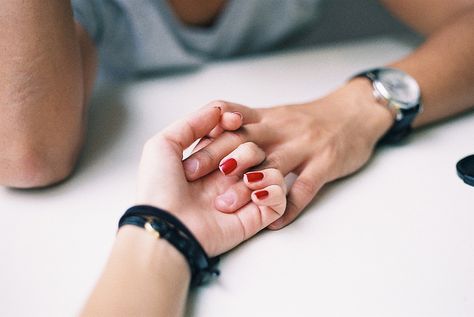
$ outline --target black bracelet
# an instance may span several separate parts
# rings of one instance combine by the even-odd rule
[[[202,285],[208,282],[214,277],[219,275],[219,271],[216,267],[219,261],[219,257],[209,258],[204,250],[192,233],[188,230],[184,224],[171,214],[161,209],[155,207],[144,205],[130,207],[120,219],[118,227],[128,224],[146,228],[147,224],[151,226],[160,238],[165,239],[177,249],[185,258],[189,265],[191,273],[191,286],[197,286]]]

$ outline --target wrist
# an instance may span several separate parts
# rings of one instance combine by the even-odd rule
[[[353,120],[357,120],[360,131],[375,144],[390,128],[393,124],[395,119],[395,114],[387,107],[377,101],[373,94],[373,87],[369,80],[362,78],[354,78],[336,92],[341,94],[341,97],[345,100],[344,107],[347,111],[352,113]]]
[[[182,310],[187,293],[190,277],[185,259],[165,241],[156,240],[143,229],[130,226],[125,226],[118,232],[116,240],[107,264],[81,315],[86,316],[98,316],[134,315],[147,316],[151,315],[170,316],[177,316],[183,314]]]
[[[164,239],[157,239],[145,230],[134,226],[126,225],[119,230],[114,248],[113,254],[117,260],[131,264],[135,268],[150,276],[154,281],[153,277],[162,279],[165,278],[171,283],[176,286],[180,285],[187,286],[190,280],[190,274],[189,267],[185,258],[174,246]]]

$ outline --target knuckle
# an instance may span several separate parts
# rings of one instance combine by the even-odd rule
[[[244,135],[238,132],[233,132],[227,131],[223,133],[225,133],[227,138],[229,138],[229,141],[234,144],[242,144],[246,142],[247,141]]]
[[[164,134],[161,133],[154,136],[146,141],[143,147],[142,153],[146,155],[151,155],[155,156],[160,154],[164,149],[173,151],[177,153],[182,151],[181,146],[177,141],[170,139]]]
[[[212,165],[212,164],[216,159],[216,154],[207,147],[205,147],[200,150],[200,151],[196,153],[198,157],[198,159],[201,163],[201,164],[205,165],[209,164]]]
[[[326,144],[325,152],[327,157],[330,161],[336,160],[335,159],[339,156],[340,152],[341,145],[340,143],[337,139],[333,138]]]
[[[332,140],[327,143],[325,147],[321,152],[319,158],[320,163],[324,168],[327,172],[318,176],[322,177],[326,181],[335,177],[340,173],[340,171],[345,169],[344,165],[351,164],[352,160],[343,159],[348,156],[344,155],[343,146],[336,140]]]
[[[282,159],[282,154],[277,152],[275,152],[271,154],[264,163],[265,168],[280,170],[280,167],[279,169]]]
[[[268,181],[272,182],[272,183],[277,185],[283,189],[286,195],[286,185],[283,174],[277,169],[273,168],[268,168],[270,169],[266,169],[265,172],[267,180]]]
[[[274,189],[275,193],[279,198],[280,201],[281,199],[281,201],[285,199],[285,191],[283,187],[284,186],[279,185],[275,185]]]
[[[308,201],[312,199],[316,193],[319,187],[317,183],[315,181],[304,178],[300,178],[295,181],[292,187],[292,190],[296,191],[302,194],[304,198],[305,201]]]
[[[253,142],[247,142],[241,145],[241,147],[251,155],[254,157],[261,157],[264,153],[262,149],[256,144]]]
[[[268,169],[269,173],[270,173],[275,176],[278,180],[282,180],[284,177],[281,171],[275,168],[270,168]]]
[[[283,176],[280,171],[274,168],[262,168],[262,170],[261,171],[265,173],[265,177],[272,180],[272,182],[280,182],[283,177]],[[261,167],[260,165],[259,167]]]

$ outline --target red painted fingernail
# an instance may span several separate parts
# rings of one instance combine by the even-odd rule
[[[264,174],[261,172],[250,172],[245,174],[247,178],[248,182],[255,182],[260,181],[264,178]]]
[[[231,158],[223,162],[219,167],[222,172],[226,175],[230,174],[237,166],[237,162],[235,159]]]
[[[269,192],[266,190],[260,190],[262,191],[255,192],[255,196],[260,200],[265,199],[267,196],[268,198]]]
[[[239,112],[232,112],[232,113],[237,115],[240,116],[240,119],[243,120],[243,114]]]

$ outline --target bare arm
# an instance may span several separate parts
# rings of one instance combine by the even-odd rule
[[[69,1],[60,0],[44,1],[35,0],[27,1],[3,0],[0,5],[0,96],[0,178],[0,184],[15,187],[31,187],[44,186],[64,179],[72,170],[82,142],[85,119],[85,104],[95,76],[95,52],[92,44],[83,30],[75,26]]]
[[[131,316],[135,315],[148,316],[182,316],[187,296],[190,274],[185,258],[171,245],[167,241],[153,238],[145,230],[131,226],[126,226],[117,234],[117,239],[105,269],[81,314],[83,316]]]
[[[412,54],[393,65],[406,71],[416,78],[421,87],[425,111],[416,119],[414,126],[420,126],[471,109],[474,105],[474,1],[459,0],[455,1],[421,0],[415,1],[384,0],[383,3],[396,15],[419,32],[427,35],[427,40]]]
[[[292,222],[325,184],[355,172],[367,163],[378,141],[393,124],[393,117],[388,109],[379,105],[373,97],[370,81],[358,78],[351,81],[324,97],[304,104],[258,109],[254,109],[228,102],[222,102],[225,111],[238,111],[248,118],[256,118],[246,128],[224,137],[225,141],[211,143],[205,148],[188,158],[198,169],[187,171],[188,180],[194,180],[210,172],[213,165],[224,155],[223,149],[233,142],[243,142],[250,140],[262,146],[268,156],[263,167],[276,167],[285,175],[292,172],[298,175],[288,194],[288,207],[284,215],[269,227],[279,229]],[[472,109],[474,104],[474,0],[460,0],[446,1],[438,0],[385,0],[384,2],[392,12],[420,32],[428,35],[427,40],[413,53],[392,65],[404,70],[415,78],[420,84],[425,111],[416,119],[415,126],[426,124]],[[242,196],[243,187],[239,184],[227,189],[226,195]],[[219,210],[228,212],[245,203],[245,199],[241,199]]]

